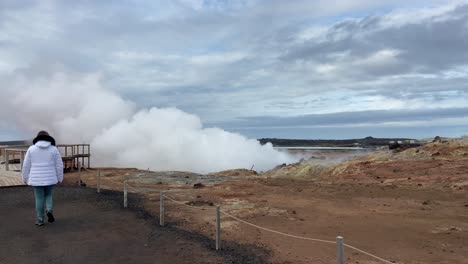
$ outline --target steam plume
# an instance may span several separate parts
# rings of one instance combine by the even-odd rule
[[[256,169],[265,170],[281,163],[294,162],[291,156],[277,151],[269,144],[262,146],[255,140],[248,139],[241,135],[228,132],[218,128],[204,128],[198,117],[175,108],[162,108],[138,109],[134,103],[124,99],[114,92],[101,86],[98,75],[71,74],[60,71],[36,77],[20,73],[12,74],[2,82],[8,84],[0,88],[0,117],[10,123],[14,123],[17,127],[33,136],[36,131],[44,129],[48,130],[62,143],[81,143],[88,142],[92,144],[94,164],[105,166],[149,168],[153,170],[183,170],[203,173],[235,168],[249,168],[254,164]]]

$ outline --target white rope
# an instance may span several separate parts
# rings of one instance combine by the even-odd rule
[[[120,182],[110,179],[112,178],[107,178],[103,177],[104,180],[106,181],[106,180],[116,184],[119,185],[124,184],[124,182]],[[127,183],[127,187],[136,191],[136,192],[138,191]]]
[[[306,240],[319,242],[332,244],[336,244],[336,241],[331,241],[313,238],[304,237],[290,234],[281,232],[279,231],[273,230],[259,226],[241,219],[221,210],[221,214],[222,213],[234,219],[243,223],[262,230],[282,235],[294,238]],[[369,253],[347,244],[343,245],[347,247],[374,258],[375,258],[386,263],[394,264],[394,262],[389,261]]]
[[[160,192],[161,190],[145,188],[143,187],[133,187],[129,184],[127,182],[127,185],[132,189],[136,191],[134,192],[140,192],[138,193],[146,194],[152,192]]]
[[[122,182],[118,182],[113,180],[109,178],[105,178],[105,180],[107,180],[116,184],[124,184]]]
[[[127,187],[131,190],[132,190],[137,193],[141,193],[144,194],[149,191],[144,191],[143,188],[131,186],[127,181]],[[125,182],[120,182],[113,180],[109,178],[105,178],[105,177],[102,179],[109,181],[118,185],[123,185],[124,183]],[[156,192],[160,192],[160,190],[150,190]],[[167,192],[166,190],[165,192]]]
[[[119,185],[123,185],[125,183],[123,182],[118,182],[113,180],[109,178],[105,178],[104,180],[106,180],[115,184]],[[127,183],[127,187],[131,190],[132,190],[137,193],[138,192],[139,192],[138,190]]]
[[[141,192],[139,191],[138,190],[127,183],[127,187],[131,190],[132,190],[136,193]]]
[[[379,257],[364,251],[350,245],[346,244],[343,245],[345,246],[361,253],[369,256],[379,260],[386,263],[393,264],[396,262],[392,262]]]
[[[335,241],[331,241],[319,239],[303,237],[285,233],[278,231],[273,230],[259,226],[249,222],[245,221],[226,212],[221,210],[221,214],[222,213],[234,219],[243,223],[254,227],[259,229],[274,233],[290,237],[300,239],[306,240],[319,242],[332,244],[336,244],[336,242]]]
[[[164,195],[163,195],[164,197],[177,204],[183,205],[190,208],[195,209],[201,210],[205,210],[205,208],[193,206],[186,204],[186,203],[175,200],[168,196]]]
[[[259,226],[241,219],[237,217],[222,210],[220,210],[221,213],[238,221],[256,228],[266,231],[289,237],[305,240],[318,242],[332,244],[336,244],[336,241],[323,240],[321,239],[304,237],[290,234],[274,230]],[[344,243],[344,246],[376,259],[389,264],[394,264],[395,262],[389,261],[367,252],[350,245]],[[183,205],[192,209],[205,210],[205,208],[198,207],[189,205],[183,202],[178,201],[166,195],[163,195],[164,197],[177,204]],[[137,189],[127,184],[128,188],[135,191],[135,192],[139,192]],[[107,180],[117,184],[123,184],[108,178]]]

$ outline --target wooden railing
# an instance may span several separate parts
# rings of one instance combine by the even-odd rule
[[[64,170],[73,170],[79,167],[85,167],[90,168],[90,159],[91,155],[90,150],[90,144],[60,144],[56,146],[61,154],[64,165]],[[20,169],[21,170],[24,158],[26,153],[29,146],[27,145],[18,145],[16,146],[8,146],[0,147],[0,154],[3,158],[3,162],[5,165],[5,170],[10,170],[10,166],[12,162],[18,164],[19,159]]]

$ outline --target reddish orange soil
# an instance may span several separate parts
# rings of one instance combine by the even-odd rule
[[[343,236],[346,243],[396,263],[451,263],[468,263],[468,153],[468,146],[440,142],[394,154],[362,158],[335,166],[316,170],[303,164],[292,165],[259,175],[250,175],[241,180],[214,184],[197,189],[187,186],[175,186],[168,184],[146,186],[170,191],[166,194],[182,202],[199,201],[199,210],[167,202],[167,220],[185,229],[197,232],[210,237],[214,237],[214,207],[203,202],[210,202],[221,205],[222,209],[245,220],[270,229],[306,237],[333,240],[339,235]],[[270,263],[333,263],[335,259],[335,245],[290,238],[256,229],[223,216],[223,240],[254,244],[271,250]],[[348,248],[345,253],[347,263],[383,263]],[[159,197],[157,192],[147,191],[146,208],[157,215]],[[121,180],[121,176],[109,177],[113,175],[133,174],[136,170],[111,170],[106,177]],[[94,186],[96,171],[90,171],[81,175],[87,183]],[[107,187],[121,189],[121,186],[108,184]],[[74,182],[73,174],[69,175],[69,181]],[[300,173],[300,180],[293,177]]]

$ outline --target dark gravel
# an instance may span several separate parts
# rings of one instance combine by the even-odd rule
[[[59,187],[54,189],[54,206],[56,222],[40,227],[34,226],[35,218],[33,190],[29,187],[0,188],[0,211],[3,217],[0,226],[0,263],[137,263],[266,263],[269,256],[267,251],[251,245],[232,243],[223,243],[223,250],[215,252],[213,240],[204,236],[179,229],[175,226],[159,227],[158,220],[136,205],[141,204],[141,196],[129,195],[129,204],[131,208],[122,208],[122,193],[111,191],[103,191],[97,195],[94,189],[73,187]]]

